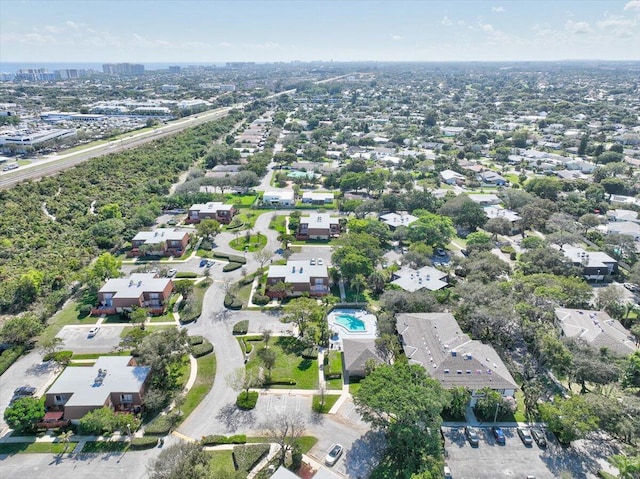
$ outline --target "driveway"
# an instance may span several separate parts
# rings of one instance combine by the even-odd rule
[[[22,386],[31,386],[37,388],[36,396],[42,395],[46,386],[55,376],[57,371],[56,364],[52,362],[42,362],[42,354],[38,349],[22,357],[11,366],[0,378],[0,430],[6,426],[3,419],[5,410],[8,406],[15,389]]]
[[[120,344],[120,335],[126,325],[112,325],[104,324],[99,326],[100,328],[97,334],[93,337],[88,337],[88,331],[94,325],[80,326],[66,326],[56,335],[64,341],[61,349],[70,350],[76,353],[97,353],[110,352]]]

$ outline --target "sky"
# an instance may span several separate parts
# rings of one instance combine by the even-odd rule
[[[508,61],[597,59],[602,60],[640,60],[640,0],[584,0],[434,1],[422,0],[404,1],[340,0],[176,1],[170,0],[136,1],[118,0],[34,1],[0,0],[0,62],[66,62],[213,63],[230,61]]]

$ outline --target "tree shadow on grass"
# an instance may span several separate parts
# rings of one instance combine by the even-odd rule
[[[255,424],[256,420],[254,411],[240,410],[235,403],[230,403],[220,409],[216,417],[219,422],[223,424],[228,432],[234,432],[242,428],[247,428]]]
[[[276,339],[276,343],[286,354],[301,355],[305,349],[305,345],[300,341],[297,338],[284,336],[281,336]]]
[[[301,371],[305,371],[312,367],[312,360],[308,359],[304,359],[298,364],[297,369]]]

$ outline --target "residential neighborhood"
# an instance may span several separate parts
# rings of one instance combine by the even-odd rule
[[[0,340],[1,346],[0,461],[14,478],[21,461],[53,478],[52,456],[69,477],[158,477],[176,457],[190,457],[206,477],[397,478],[628,478],[640,475],[640,220],[640,101],[637,63],[468,63],[231,62],[215,67],[177,67],[148,71],[137,64],[110,64],[74,78],[26,70],[0,82],[1,116],[21,118],[1,123],[9,140],[0,144],[7,160],[21,162],[17,172],[54,166],[69,146],[102,153],[39,177],[0,186]],[[13,134],[42,124],[73,129],[81,139],[100,138],[98,144],[61,141],[16,146]],[[138,125],[141,117],[156,137],[128,147],[107,134],[112,128]],[[75,98],[71,109],[58,99],[68,94]]]

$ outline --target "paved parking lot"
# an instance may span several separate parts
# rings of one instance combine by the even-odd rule
[[[319,259],[317,258],[322,258],[327,266],[331,264],[331,257],[333,249],[330,247],[322,245],[305,245],[303,246],[296,246],[295,249],[300,248],[300,252],[294,252],[289,259],[294,260],[308,260],[312,258]]]
[[[85,326],[64,326],[57,336],[63,339],[63,349],[72,351],[75,353],[88,353],[111,352],[120,342],[120,335],[125,326],[115,325],[101,325],[97,334],[91,338],[88,337],[89,330],[93,325]]]
[[[570,477],[577,479],[595,479],[600,468],[609,452],[588,447],[581,450],[577,448],[563,448],[554,439],[549,439],[547,448],[541,449],[534,443],[529,447],[524,445],[517,434],[515,428],[503,428],[506,438],[505,445],[497,445],[488,428],[476,428],[480,437],[479,447],[471,447],[465,437],[462,429],[444,427],[445,439],[446,461],[455,479],[524,478],[531,475],[538,479],[552,479],[561,477],[562,473],[568,472]]]

